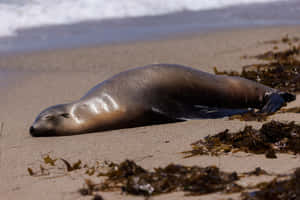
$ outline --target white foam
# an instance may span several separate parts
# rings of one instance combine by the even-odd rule
[[[44,25],[65,24],[74,23],[87,20],[97,20],[113,18],[138,17],[141,16],[151,16],[183,11],[188,10],[193,11],[216,8],[222,8],[228,6],[241,4],[256,3],[279,1],[280,0],[162,0],[82,0],[16,0],[12,1],[0,0],[0,36],[4,36],[16,34],[18,29],[22,28],[26,28]]]

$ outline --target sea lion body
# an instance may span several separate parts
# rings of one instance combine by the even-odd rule
[[[280,108],[287,100],[283,98],[280,92],[274,89],[252,81],[238,77],[234,77],[222,75],[215,75],[200,71],[192,68],[179,65],[157,64],[133,69],[120,73],[105,81],[97,85],[89,91],[79,100],[68,104],[58,105],[44,110],[36,119],[30,131],[33,136],[58,135],[70,135],[83,133],[138,126],[179,121],[198,118],[206,118],[210,117],[214,118],[229,115],[240,109],[254,108],[263,109],[263,112],[273,112]],[[56,123],[51,122],[51,117],[56,121]]]

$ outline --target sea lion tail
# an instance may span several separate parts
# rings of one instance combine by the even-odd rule
[[[286,105],[286,103],[292,101],[296,99],[296,96],[290,93],[284,92],[275,92],[271,93],[266,93],[265,96],[265,100],[266,104],[262,107],[261,112],[264,113],[273,113],[280,109],[281,107]]]

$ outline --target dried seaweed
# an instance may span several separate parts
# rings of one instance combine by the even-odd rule
[[[276,121],[270,121],[272,122],[265,123],[259,130],[255,129],[251,126],[247,126],[241,131],[234,133],[229,133],[228,129],[213,136],[208,136],[192,144],[191,144],[193,149],[188,151],[182,152],[187,155],[184,157],[186,158],[198,155],[219,155],[224,153],[241,151],[246,152],[258,154],[266,154],[266,158],[276,158],[276,153],[300,153],[300,126],[293,123],[295,122],[283,123]]]
[[[46,169],[41,165],[40,164],[39,170],[34,171],[32,168],[27,168],[27,172],[28,172],[30,176],[36,176],[34,177],[43,176],[48,176],[50,174],[48,169]]]
[[[277,200],[295,200],[299,198],[300,192],[300,168],[297,168],[291,177],[287,180],[281,180],[275,179],[272,181],[268,183],[263,183],[256,185],[259,189],[258,191],[252,192],[243,193],[242,196],[242,200],[264,200],[268,199]]]
[[[244,58],[255,58],[261,60],[268,61],[268,63],[262,63],[243,66],[243,69],[241,73],[234,71],[226,72],[228,71],[218,71],[215,66],[214,70],[216,74],[234,76],[238,76],[255,81],[259,82],[265,85],[284,91],[298,93],[300,92],[300,62],[297,58],[300,54],[300,45],[290,45],[287,50],[279,51],[274,52],[273,50],[254,56],[244,56]],[[282,39],[282,42],[293,42],[298,41],[298,38],[289,39],[288,37]]]
[[[294,43],[300,41],[300,38],[295,36],[293,37],[289,37],[288,33],[287,35],[286,35],[279,40],[271,40],[265,41],[262,43],[267,44],[272,44],[287,43],[289,44]]]
[[[31,168],[27,168],[27,170],[30,176],[36,175],[35,174]]]
[[[262,122],[267,120],[270,115],[275,114],[273,113],[268,113],[256,112],[254,110],[247,112],[247,113],[235,115],[229,116],[230,117],[227,119],[233,120],[237,120],[235,119],[242,121],[255,121]],[[300,113],[300,107],[293,107],[291,108],[282,108],[276,113]]]
[[[300,113],[300,107],[294,107],[290,108],[284,109],[286,108],[284,108],[279,111],[279,113]]]
[[[79,193],[83,196],[93,195],[93,196],[92,200],[103,200],[103,197],[101,195],[97,194],[94,193],[99,191],[98,187],[97,189],[97,184],[96,184],[90,180],[89,179],[85,179],[85,183],[84,187],[78,190]]]
[[[92,199],[93,200],[103,200],[104,199],[101,195],[97,194],[95,194]]]
[[[193,166],[190,167],[181,165],[170,164],[163,168],[156,168],[152,171],[149,171],[139,166],[133,161],[126,160],[119,164],[111,164],[109,172],[101,174],[107,178],[102,183],[96,184],[90,181],[86,181],[86,185],[84,190],[85,194],[90,194],[91,196],[94,192],[105,191],[103,192],[121,190],[127,194],[148,196],[156,195],[178,191],[182,191],[186,192],[186,195],[200,195],[218,192],[229,193],[242,192],[248,189],[256,188],[259,186],[248,186],[244,187],[235,183],[240,178],[252,176],[268,175],[275,176],[258,167],[252,171],[239,174],[235,172],[223,172],[218,168],[214,166],[205,167]]]
[[[273,61],[273,60],[277,61],[281,61],[285,63],[288,61],[293,61],[293,56],[298,55],[299,55],[300,51],[299,47],[294,46],[284,51],[275,52],[273,51],[269,51],[265,52],[265,53],[250,57],[251,58],[255,58],[263,60],[269,60]]]
[[[252,171],[243,173],[242,176],[251,176],[256,175],[254,176],[267,175],[271,175],[264,170],[259,167],[256,168]]]
[[[68,172],[73,171],[79,169],[81,169],[81,162],[82,164],[81,160],[79,160],[75,163],[72,165],[66,160],[62,158],[61,159],[64,163],[66,165],[67,169]]]
[[[119,164],[107,162],[103,163],[108,167],[108,171],[97,175],[104,176],[107,178],[101,183],[95,183],[89,179],[85,179],[85,185],[77,191],[83,196],[91,195],[93,200],[103,200],[103,197],[98,193],[101,191],[108,191],[121,190],[127,194],[138,195],[142,195],[148,197],[155,195],[179,191],[184,191],[188,195],[200,195],[218,192],[227,193],[231,193],[247,191],[249,189],[253,189],[260,188],[261,190],[254,193],[242,193],[243,200],[247,200],[255,195],[255,200],[259,200],[265,197],[274,197],[275,193],[282,194],[283,188],[285,189],[293,186],[295,180],[299,180],[297,184],[299,187],[299,181],[300,167],[297,173],[298,177],[292,180],[287,186],[286,182],[279,182],[276,180],[269,183],[265,183],[254,186],[248,186],[244,187],[237,184],[236,181],[242,177],[266,175],[273,175],[260,168],[257,168],[252,171],[239,174],[235,172],[224,172],[214,166],[205,167],[193,166],[187,166],[171,164],[162,168],[156,168],[151,171],[149,171],[139,166],[133,161],[127,160]],[[68,165],[77,169],[88,168],[89,169],[98,169],[98,163],[94,166],[90,167],[86,164],[81,168],[81,160],[73,164],[65,160]],[[33,176],[38,175],[30,168],[28,168],[28,172]],[[271,191],[272,186],[276,191]],[[46,169],[42,169],[41,165],[41,171],[46,171]],[[284,195],[291,195],[285,192]],[[281,177],[279,174],[277,177]]]
[[[133,161],[126,160],[118,165],[114,164],[108,173],[102,175],[108,178],[97,188],[103,191],[109,191],[121,188],[126,193],[137,195],[146,195],[144,196],[154,195],[176,191],[184,191],[189,193],[187,194],[206,194],[219,191],[228,192],[236,192],[241,191],[241,187],[234,183],[238,178],[237,173],[226,173],[219,170],[219,168],[212,166],[203,168],[195,166],[191,167],[188,167],[180,165],[171,164],[164,168],[155,168],[154,171],[148,171],[139,166]]]
[[[265,113],[257,112],[253,111],[252,111],[242,114],[230,116],[229,119],[232,120],[237,119],[241,121],[256,121],[260,122],[265,121],[268,119],[269,114]]]
[[[85,179],[85,183],[84,187],[78,190],[78,191],[82,196],[93,195],[95,191],[96,192],[99,191],[97,187],[97,184],[96,184],[92,181],[88,179]]]
[[[50,167],[44,167],[41,163],[39,170],[35,170],[35,171],[31,168],[27,168],[27,170],[30,176],[46,176],[50,174],[49,170],[56,166],[56,162],[59,160],[61,160],[65,165],[68,172],[75,171],[73,170],[78,170],[82,168],[82,164],[81,160],[79,160],[76,162],[72,164],[71,164],[66,160],[62,158],[58,159],[59,158],[51,158],[50,155],[47,155],[43,157],[44,164],[48,165],[49,166],[50,164]],[[83,167],[88,169],[86,170],[90,170],[87,165]]]
[[[55,161],[56,163],[57,159],[53,159],[48,155],[43,158],[45,164],[50,164],[51,166],[55,166]]]

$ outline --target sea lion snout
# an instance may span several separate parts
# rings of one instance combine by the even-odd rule
[[[39,137],[41,136],[40,132],[42,131],[40,131],[35,127],[33,126],[35,125],[32,125],[29,130],[30,135],[33,137]],[[44,137],[44,134],[43,135]]]
[[[47,131],[41,130],[35,127],[33,126],[35,125],[31,126],[29,129],[29,132],[32,137],[46,137],[57,136],[55,132],[51,131]]]
[[[31,136],[36,137],[35,134],[35,130],[33,126],[31,126],[29,130]]]

